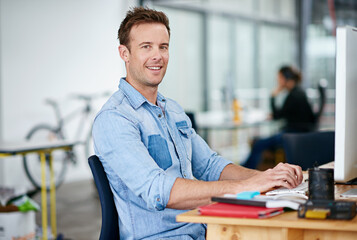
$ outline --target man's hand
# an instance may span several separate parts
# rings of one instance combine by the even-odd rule
[[[302,170],[300,166],[284,163],[280,163],[272,169],[269,169],[263,172],[258,172],[253,176],[245,180],[240,182],[239,191],[236,192],[242,191],[242,185],[243,183],[243,188],[247,188],[247,190],[254,190],[262,192],[265,192],[275,187],[280,187],[293,188],[297,186],[302,182],[303,178]]]
[[[181,209],[191,209],[211,202],[211,197],[216,196],[220,196],[226,194],[236,194],[243,191],[256,191],[265,192],[275,187],[279,187],[281,186],[289,188],[295,187],[301,183],[303,179],[302,171],[299,166],[281,163],[276,166],[263,172],[246,168],[231,164],[227,165],[222,172],[220,179],[220,181],[212,181],[210,182],[184,179],[182,178],[177,178],[172,188],[169,201],[167,205],[168,208]]]

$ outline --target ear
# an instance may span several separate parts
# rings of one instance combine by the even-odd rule
[[[118,49],[119,51],[120,56],[124,61],[125,62],[129,62],[129,57],[130,53],[128,48],[124,45],[119,45]]]

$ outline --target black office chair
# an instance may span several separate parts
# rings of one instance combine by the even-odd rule
[[[114,201],[113,195],[105,172],[101,162],[97,156],[93,155],[93,156],[89,157],[88,162],[92,172],[94,179],[98,192],[100,200],[102,212],[102,223],[100,236],[100,240],[105,240],[109,239],[114,240],[120,240],[118,221],[118,216]]]
[[[293,164],[298,165],[304,170],[330,162],[334,161],[334,149],[335,143],[334,139],[335,133],[332,131],[327,131],[325,132],[297,133],[289,133],[283,134],[283,146],[286,158],[286,162]]]
[[[319,83],[318,84],[319,100],[319,104],[317,112],[315,114],[316,123],[318,123],[322,115],[324,108],[326,104],[327,99],[326,95],[326,91],[328,84],[327,80],[325,79],[320,79]]]
[[[194,112],[185,111],[187,112],[185,112],[186,114],[190,119],[192,124],[192,128],[196,131],[197,131],[197,127],[195,119],[195,115]]]

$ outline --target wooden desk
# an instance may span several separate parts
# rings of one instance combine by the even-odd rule
[[[14,155],[23,155],[36,152],[40,155],[41,163],[41,201],[42,223],[43,239],[46,240],[48,239],[47,226],[47,202],[46,179],[46,169],[45,171],[46,154],[51,154],[53,150],[62,149],[70,151],[77,142],[59,141],[55,142],[35,143],[31,142],[15,143],[8,143],[0,142],[0,157],[6,157]],[[57,236],[56,213],[56,200],[54,178],[53,166],[52,161],[52,157],[50,157],[50,200],[51,226],[52,234],[55,238]]]
[[[230,218],[220,217],[201,216],[196,209],[179,215],[175,218],[178,222],[207,223],[207,240],[261,240],[265,239],[274,240],[321,240],[357,240],[357,217],[351,220],[323,220],[301,219],[297,217],[297,211],[292,211],[267,219]],[[342,199],[339,194],[357,186],[337,185],[335,186],[336,199],[345,200],[357,201],[357,198]]]

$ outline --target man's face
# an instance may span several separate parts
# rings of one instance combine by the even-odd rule
[[[161,83],[166,71],[169,58],[169,35],[165,25],[158,23],[143,23],[145,24],[134,25],[130,32],[130,50],[126,47],[121,45],[119,49],[121,56],[126,63],[127,75],[127,81],[135,87],[139,91],[148,87],[156,87]]]

